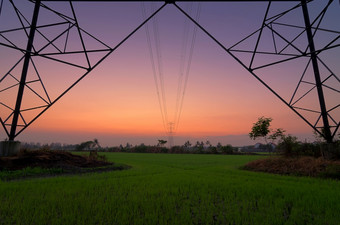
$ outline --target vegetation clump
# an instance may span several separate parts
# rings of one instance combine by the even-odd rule
[[[164,145],[167,141],[159,140],[159,142],[156,146],[146,145],[143,143],[139,145],[133,146],[128,143],[127,142],[126,146],[112,147],[105,149],[101,149],[101,151],[110,152],[115,152],[138,153],[157,153],[180,154],[239,154],[237,147],[233,147],[231,144],[223,145],[219,143],[215,146],[208,141],[205,142],[201,141],[197,141],[194,145],[188,141],[185,142],[184,145],[177,145],[170,148],[165,147]]]
[[[263,138],[266,144],[269,151],[272,151],[272,144],[274,144],[274,142],[279,140],[283,138],[285,130],[281,128],[276,128],[278,129],[274,130],[270,128],[272,120],[272,118],[268,118],[261,116],[263,117],[258,118],[258,120],[255,124],[254,122],[251,132],[249,133],[249,137],[253,140],[255,140],[259,138]],[[268,139],[271,140],[271,143],[268,143]]]
[[[45,176],[61,174],[71,174],[91,172],[99,172],[126,168],[122,166],[117,166],[113,163],[107,161],[105,155],[100,155],[95,151],[90,151],[89,155],[77,155],[64,151],[42,149],[33,151],[25,150],[21,150],[16,156],[8,157],[0,157],[0,179],[5,180],[17,179],[21,178]]]
[[[269,157],[264,159],[260,159],[247,163],[243,168],[243,169],[260,172],[264,172],[285,175],[305,176],[327,178],[340,179],[340,161],[333,161],[327,160],[321,157],[317,158],[308,156],[298,157],[279,157]]]
[[[298,138],[294,136],[284,134],[284,130],[280,128],[275,131],[271,131],[270,126],[271,118],[260,117],[257,122],[253,125],[252,130],[249,134],[250,138],[255,140],[257,138],[264,138],[267,144],[267,139],[276,140],[278,141],[275,151],[276,156],[250,162],[243,167],[245,169],[255,171],[273,173],[277,174],[320,177],[340,179],[340,142],[339,140],[331,144],[323,142],[320,137],[316,137],[317,141],[312,143],[298,141]]]
[[[97,167],[103,166],[112,165],[112,163],[105,160],[105,158],[101,157],[95,152],[90,152],[90,155],[88,156],[75,155],[69,152],[54,150],[39,150],[33,151],[25,150],[21,150],[17,156],[9,157],[4,157],[0,158],[0,170],[4,169],[13,170],[22,169],[28,167],[40,167],[44,168],[65,167],[78,167],[82,168]]]

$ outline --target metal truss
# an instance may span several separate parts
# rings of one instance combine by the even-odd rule
[[[62,97],[85,77],[106,58],[125,42],[166,5],[165,3],[115,46],[111,47],[80,27],[78,23],[76,14],[71,0],[69,2],[72,13],[71,17],[48,7],[40,0],[35,1],[35,6],[32,21],[31,23],[25,18],[23,14],[16,6],[12,0],[9,0],[13,7],[22,26],[21,28],[17,28],[0,31],[0,37],[3,38],[0,45],[20,51],[23,55],[15,65],[1,78],[0,83],[7,79],[13,79],[15,83],[0,89],[0,93],[19,87],[15,107],[12,107],[8,104],[4,103],[4,99],[0,100],[0,105],[9,110],[8,115],[0,117],[0,121],[8,136],[9,140],[12,140],[22,132]],[[44,58],[74,67],[83,70],[83,74],[69,87],[54,99],[51,99],[39,72],[39,68],[35,64],[35,59],[39,57]],[[28,108],[21,108],[24,87],[32,92],[42,100],[44,104]],[[20,48],[5,36],[9,33],[19,31],[20,30],[25,31],[27,38],[27,49]],[[57,23],[51,23],[37,26],[37,22],[40,8],[44,9],[60,19]],[[78,35],[78,40],[81,44],[83,50],[77,51],[68,51],[69,41],[69,35],[74,29]],[[64,29],[57,29],[60,31],[52,38],[48,38],[41,30],[48,27],[64,27]],[[33,46],[34,36],[38,33],[45,39],[46,44],[39,48]],[[29,63],[33,67],[36,74],[36,80],[26,81],[27,72]],[[23,67],[20,81],[12,72],[23,60]],[[85,36],[93,42],[102,48],[94,49],[88,49],[86,45]],[[28,121],[23,114],[28,111],[36,111],[40,110],[35,116]],[[43,93],[38,93],[29,85],[33,83],[39,83],[43,90]],[[94,53],[105,53],[102,57],[93,61],[90,57]],[[78,64],[76,59],[82,56],[86,58],[86,64]],[[71,56],[64,59],[59,56]],[[28,35],[27,30],[31,30]],[[56,42],[59,42],[57,47]]]
[[[30,22],[19,9],[13,0],[7,0],[13,8],[22,27],[0,30],[0,46],[15,50],[22,56],[4,75],[0,76],[0,94],[17,90],[17,96],[15,100],[15,104],[7,99],[0,99],[0,106],[1,110],[0,121],[9,139],[13,140],[85,77],[167,5],[172,4],[191,21],[223,49],[261,83],[310,126],[330,143],[334,138],[339,128],[340,123],[338,111],[340,107],[339,99],[331,104],[326,104],[325,90],[339,94],[340,79],[326,63],[322,56],[324,52],[339,47],[340,31],[323,28],[322,23],[327,11],[335,1],[329,0],[319,12],[315,18],[310,18],[307,6],[311,1],[304,0],[291,2],[297,2],[295,6],[280,13],[271,13],[272,1],[262,1],[268,3],[261,27],[231,46],[226,46],[186,12],[174,1],[166,1],[153,13],[142,22],[130,33],[114,46],[109,45],[79,26],[78,20],[72,2],[81,0],[67,1],[72,15],[67,15],[53,9],[44,4],[47,0],[30,1],[34,6],[33,15]],[[52,98],[46,88],[39,69],[35,62],[39,57],[66,65],[83,71],[81,76],[70,86],[58,96]],[[306,62],[301,74],[296,74],[299,78],[294,89],[288,98],[282,96],[261,77],[263,72],[269,68],[274,68],[301,59]],[[29,108],[22,108],[24,89],[39,98],[42,103]],[[37,23],[41,9],[59,19],[55,22],[38,25]],[[331,34],[335,37],[321,47],[316,48],[315,39],[320,32]],[[11,34],[19,31],[24,32],[27,44],[25,49],[10,38]],[[284,19],[298,11],[303,16],[304,25],[288,23]],[[78,42],[81,46],[81,50],[69,50],[72,44],[69,37],[71,32],[76,32]],[[315,102],[319,103],[319,109],[314,109],[302,104],[306,98],[313,96]],[[38,45],[35,41],[36,34],[45,41],[43,45]],[[52,35],[47,35],[43,30],[47,28],[51,29],[58,28]],[[29,66],[35,75],[35,79],[27,79]],[[263,50],[264,41],[268,46],[268,39],[272,44],[272,49]],[[96,42],[97,49],[88,48],[88,41]],[[91,54],[102,53],[101,57],[92,59]],[[77,57],[85,57],[85,63],[78,63]],[[34,116],[28,118],[24,114],[31,111]],[[314,80],[307,79],[308,73],[312,73]],[[0,0],[0,17],[3,4],[4,0]],[[21,68],[21,75],[15,74],[19,67]],[[36,85],[40,87],[40,92],[35,89]],[[311,112],[315,117],[308,117]],[[285,31],[281,31],[283,26]],[[289,32],[290,28],[294,32]],[[295,32],[295,36],[290,35]]]

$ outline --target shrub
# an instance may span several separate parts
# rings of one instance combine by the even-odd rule
[[[49,145],[47,144],[43,145],[43,146],[39,148],[39,150],[44,151],[50,151],[51,149]]]
[[[294,154],[299,155],[310,156],[315,157],[317,158],[322,156],[321,149],[321,148],[320,144],[316,143],[312,143],[304,142],[303,143],[299,143],[297,147],[297,152]]]
[[[222,146],[221,149],[222,153],[225,154],[233,154],[233,147],[230,145],[225,145],[227,146]]]
[[[320,177],[327,178],[336,179],[340,179],[340,165],[338,164],[331,164],[326,167],[325,171],[321,172],[319,175]]]
[[[89,159],[92,160],[96,160],[103,161],[107,162],[107,158],[106,155],[98,155],[98,151],[94,150],[91,150],[89,154]]]
[[[287,157],[296,156],[310,156],[318,158],[319,157],[323,156],[324,158],[333,160],[340,159],[340,142],[336,140],[336,142],[331,144],[322,142],[311,143],[305,142],[299,142],[295,136],[287,135],[288,136],[283,136],[281,140],[277,146],[278,152],[282,153],[283,155]]]
[[[147,149],[148,151],[148,147],[143,143],[139,145],[134,147],[134,152],[139,153],[144,153],[148,152]]]
[[[211,154],[218,154],[217,147],[213,146],[212,145],[209,149]]]
[[[320,148],[323,153],[323,156],[328,159],[335,160],[339,160],[340,158],[340,142],[339,140],[334,143],[328,144],[330,143],[322,143],[320,144]]]
[[[278,151],[282,153],[284,156],[289,157],[295,155],[297,155],[299,146],[299,142],[297,141],[297,137],[289,135],[281,137],[281,140],[277,146]]]

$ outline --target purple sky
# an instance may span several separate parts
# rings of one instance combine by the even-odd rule
[[[259,82],[235,60],[202,31],[197,29],[190,69],[187,66],[194,26],[174,5],[168,5],[156,16],[157,30],[152,20],[148,24],[151,44],[156,66],[156,76],[160,82],[158,66],[162,65],[164,85],[163,93],[166,101],[166,107],[160,107],[153,72],[145,27],[138,31],[74,88],[17,138],[22,141],[76,143],[97,137],[103,146],[119,145],[128,142],[135,144],[143,143],[156,144],[158,138],[166,138],[166,129],[169,122],[175,122],[178,86],[181,72],[181,62],[184,58],[184,71],[188,71],[188,80],[183,100],[183,104],[175,136],[175,144],[183,144],[186,139],[194,140],[210,140],[214,143],[220,142],[224,144],[243,145],[254,143],[246,136],[259,116],[273,117],[273,128],[281,127],[291,134],[312,140],[312,129]],[[199,8],[199,23],[209,31],[217,40],[228,48],[260,27],[267,7],[267,3],[220,3],[177,3],[194,18]],[[87,3],[73,3],[80,26],[112,48],[143,21],[143,7],[141,3]],[[308,58],[303,58],[255,71],[255,73],[285,100],[289,102],[307,63]],[[34,59],[51,99],[55,98],[82,74],[84,70],[65,65],[49,60],[36,57]],[[321,28],[340,31],[340,5],[335,1],[330,7],[321,24]],[[20,57],[23,53],[0,46],[0,70],[1,78]],[[21,26],[10,6],[9,2],[5,0],[0,18],[0,31]],[[339,47],[319,55],[335,75],[340,74],[339,57]],[[301,26],[305,25],[300,7],[280,19],[278,22]],[[263,36],[259,44],[258,51],[274,52],[272,33],[268,29],[263,31]],[[319,110],[315,89],[295,106]],[[340,34],[323,31],[319,31],[315,36],[317,50]],[[25,48],[27,38],[22,31],[3,34],[21,48]],[[293,39],[302,29],[276,25],[275,30],[289,40]],[[69,34],[68,51],[82,50],[78,34],[74,28]],[[272,3],[269,17],[297,5],[291,2]],[[339,103],[339,93],[326,88],[325,92],[327,108],[331,108]],[[43,103],[35,94],[26,90],[23,105],[28,108]],[[327,2],[322,0],[316,0],[309,5],[311,21],[318,15]],[[61,21],[43,8],[38,21],[38,25]],[[0,92],[0,101],[13,106],[17,88],[4,92]],[[33,7],[28,1],[13,1],[30,21]],[[257,55],[254,60],[253,68],[280,58],[272,55]],[[70,3],[45,3],[52,8],[71,16]],[[233,48],[239,50],[253,50],[257,39],[257,35]],[[39,30],[51,39],[64,30],[64,25]],[[82,65],[87,63],[83,54],[58,58]],[[84,41],[88,49],[98,49],[104,46],[88,36],[84,35]],[[151,11],[160,7],[163,3],[144,3],[146,14],[150,15]],[[252,55],[243,53],[234,53],[244,64],[248,65]],[[334,89],[340,90],[339,83],[334,76],[324,83]],[[301,49],[307,44],[305,33],[293,43]],[[298,90],[294,99],[296,100],[311,87],[304,83]],[[298,111],[309,120],[314,122],[318,116],[310,112]],[[304,81],[314,82],[311,66],[307,70]],[[38,34],[35,41],[37,48],[45,45],[45,40]],[[332,73],[325,67],[320,65],[323,80]],[[97,53],[90,56],[91,63],[95,63],[104,53]],[[0,90],[14,82],[6,78],[0,84]],[[339,122],[340,112],[339,108],[330,114]],[[21,69],[20,64],[12,72],[13,76],[19,77]],[[1,118],[6,118],[9,112],[2,106],[0,113]],[[277,49],[284,46],[284,41],[276,36]],[[188,43],[184,45],[185,26],[188,26]],[[31,65],[28,79],[34,80],[35,73]],[[164,124],[160,108],[169,116]],[[40,85],[32,84],[37,92],[44,93]],[[60,39],[54,43],[58,46],[64,46],[64,39]],[[6,139],[5,131],[0,130],[0,139]],[[33,118],[37,111],[25,114],[28,118]],[[160,64],[156,58],[158,48],[161,54]],[[290,46],[285,53],[297,53]],[[54,47],[48,47],[45,52],[55,51]],[[155,32],[158,34],[159,44],[157,48]],[[186,51],[186,57],[183,58],[183,45]],[[1,36],[0,43],[8,43]],[[340,44],[339,40],[332,44]]]

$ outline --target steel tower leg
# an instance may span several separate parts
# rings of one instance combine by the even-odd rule
[[[315,51],[315,47],[313,37],[310,21],[309,16],[306,0],[301,0],[302,7],[305,24],[306,30],[309,46],[310,51],[310,55],[313,67],[316,84],[319,101],[321,111],[321,115],[323,120],[323,129],[324,129],[322,134],[328,143],[332,143],[332,134],[331,134],[327,111],[323,92],[321,79],[320,77],[320,73],[317,60],[317,55]]]
[[[37,23],[41,0],[36,0],[32,19],[32,23],[31,23],[27,46],[25,55],[23,67],[21,75],[17,97],[15,108],[13,114],[13,118],[10,131],[9,138],[10,141],[13,141],[16,136],[16,129],[18,124],[18,120],[20,113],[21,106],[26,80],[29,64],[31,57],[31,52],[33,45],[34,37]]]

